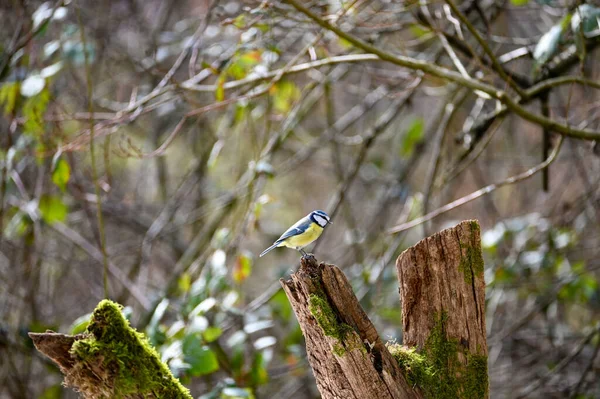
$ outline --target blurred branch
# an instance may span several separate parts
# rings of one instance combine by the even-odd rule
[[[525,93],[521,89],[510,76],[507,75],[504,69],[487,43],[469,20],[457,7],[452,0],[445,0],[446,4],[448,4],[452,10],[454,12],[475,38],[484,51],[488,56],[492,63],[494,69],[500,76],[520,97],[524,97]]]
[[[170,69],[158,84],[153,91],[159,92],[173,77],[189,53],[192,48],[196,46],[209,23],[212,15],[212,11],[214,7],[218,2],[217,0],[212,0],[209,5],[207,10],[198,27]]]
[[[54,230],[86,252],[91,258],[102,264],[104,260],[103,254],[92,244],[77,232],[71,229],[67,226],[61,223],[53,223],[50,227]],[[150,306],[150,302],[139,289],[134,282],[129,279],[121,269],[108,260],[107,264],[109,272],[131,293],[132,297],[140,303],[145,310],[148,310]]]
[[[576,385],[573,389],[570,398],[578,398],[581,391],[584,383],[587,376],[594,366],[594,363],[600,352],[600,339],[598,339],[593,353],[589,361],[581,375],[580,379]]]
[[[600,323],[598,323],[595,328],[584,337],[576,348],[571,353],[571,354],[542,376],[536,380],[523,390],[521,392],[516,398],[521,399],[528,397],[549,380],[559,373],[575,359],[584,348],[596,335],[600,334]]]
[[[8,46],[9,50],[4,53],[0,63],[0,82],[7,75],[9,71],[8,67],[12,59],[17,52],[29,44],[33,38],[46,28],[49,21],[53,19],[56,11],[59,7],[63,6],[64,0],[59,0],[54,3],[47,17],[40,22],[24,36],[16,40]]]
[[[172,194],[160,213],[147,230],[142,241],[141,248],[142,258],[141,265],[146,265],[151,256],[152,243],[160,234],[164,228],[172,218],[179,206],[182,199],[189,195],[191,191],[200,181],[202,177],[197,174],[198,170],[204,167],[203,162],[207,161],[204,159],[196,159],[190,168],[187,174],[183,179],[174,194]]]
[[[283,75],[290,75],[330,65],[345,63],[356,63],[372,61],[380,61],[379,57],[373,54],[353,54],[349,55],[335,56],[296,65],[288,69],[283,71]],[[267,72],[262,75],[254,75],[241,79],[227,82],[223,84],[223,89],[229,90],[241,87],[248,84],[257,83],[273,78],[282,72],[283,68]],[[215,85],[194,85],[193,82],[187,81],[180,85],[182,88],[197,92],[215,92],[219,86]]]
[[[534,89],[528,91],[527,98],[521,100],[522,105],[529,103],[532,99],[537,98],[546,90],[563,84],[574,83],[596,87],[598,83],[579,76],[568,76],[551,78],[565,72],[571,67],[575,65],[579,62],[579,56],[575,46],[573,45],[554,58],[559,60],[559,61],[543,70],[542,75],[536,84]],[[503,106],[487,115],[472,126],[468,132],[463,132],[466,134],[471,134],[477,138],[482,135],[496,118],[507,115],[508,109]],[[588,51],[600,45],[600,32],[587,38],[585,45]]]
[[[92,180],[94,186],[96,198],[96,212],[100,250],[102,254],[103,274],[103,281],[104,297],[109,299],[108,270],[108,256],[106,250],[106,238],[104,226],[104,222],[102,212],[102,200],[100,187],[98,176],[94,143],[94,120],[89,118],[90,130],[90,136],[89,147],[91,164]],[[88,112],[91,117],[94,113],[93,106],[93,83],[91,75],[91,70],[88,51],[87,50],[85,31],[80,14],[80,5],[78,2],[75,7],[80,34],[80,38],[83,46],[84,61],[87,91],[87,98]]]
[[[396,98],[385,111],[379,117],[373,126],[369,127],[362,137],[362,144],[359,152],[349,169],[348,173],[340,185],[331,200],[327,208],[332,219],[337,214],[339,207],[343,202],[349,192],[350,188],[364,161],[369,150],[378,138],[401,113],[402,108],[407,104],[419,85],[421,84],[423,78],[417,78],[416,82],[404,96]],[[314,251],[324,241],[320,240],[315,244]]]
[[[423,201],[423,214],[428,214],[429,203],[435,179],[441,162],[442,146],[448,130],[448,126],[457,108],[455,104],[459,104],[466,98],[467,92],[458,90],[456,92],[456,99],[452,99],[444,108],[444,111],[439,119],[435,121],[434,125],[437,130],[434,138],[432,160],[433,160],[425,178],[425,187]]]
[[[436,185],[436,189],[446,184],[457,177],[479,157],[487,147],[498,130],[504,119],[503,115],[501,118],[490,120],[491,124],[486,131],[488,132],[486,140],[481,144],[477,140],[478,145],[474,145],[467,151],[461,155],[455,165],[442,177],[442,181]]]
[[[207,248],[215,232],[234,207],[239,198],[236,197],[226,197],[223,206],[220,210],[220,213],[214,216],[212,220],[200,231],[196,235],[189,244],[185,252],[171,268],[169,280],[166,282],[164,290],[156,296],[156,300],[151,304],[145,308],[146,312],[141,315],[138,329],[144,329],[150,321],[152,316],[158,305],[163,299],[172,295],[177,288],[181,275],[197,265],[202,265],[207,257]],[[203,249],[204,253],[199,255]]]
[[[522,173],[508,178],[498,183],[491,184],[441,207],[421,217],[415,219],[409,222],[400,224],[389,229],[387,232],[391,234],[397,233],[414,227],[431,220],[449,211],[457,208],[465,204],[492,192],[499,188],[507,185],[514,184],[527,179],[549,166],[556,159],[565,136],[561,136],[560,140],[550,155],[545,161]]]
[[[333,32],[362,50],[375,54],[384,60],[403,67],[422,71],[431,75],[460,84],[473,90],[485,93],[498,100],[524,119],[550,129],[560,134],[577,138],[591,140],[600,140],[600,132],[586,129],[578,129],[528,111],[519,104],[519,100],[512,99],[506,92],[488,84],[471,78],[467,78],[455,72],[428,62],[405,56],[392,54],[384,51],[343,30],[332,25],[315,14],[295,0],[283,0],[324,28]],[[526,97],[529,92],[524,92]]]

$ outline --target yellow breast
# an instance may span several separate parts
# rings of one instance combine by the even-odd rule
[[[315,223],[311,223],[305,232],[299,235],[290,237],[282,242],[279,246],[285,246],[291,248],[302,248],[308,245],[314,241],[320,236],[324,229]]]

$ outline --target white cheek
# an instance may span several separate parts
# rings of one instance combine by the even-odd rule
[[[327,220],[322,217],[318,215],[314,215],[314,218],[319,226],[323,227],[327,224]]]

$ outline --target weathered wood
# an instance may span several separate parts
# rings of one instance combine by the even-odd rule
[[[449,364],[457,374],[474,373],[478,370],[471,370],[475,361],[481,362],[478,366],[486,366],[487,350],[485,319],[485,294],[484,267],[480,243],[480,229],[477,221],[471,220],[440,232],[421,241],[401,254],[396,263],[399,282],[402,307],[403,339],[405,345],[417,347],[421,350],[425,348],[434,329],[441,326],[444,338],[450,342],[457,343],[457,353],[458,365]],[[478,378],[486,378],[482,383],[485,387],[485,397],[487,394],[487,370],[479,370]]]
[[[396,263],[400,286],[404,345],[392,344],[385,345],[353,293],[350,284],[342,272],[335,266],[317,262],[314,257],[302,258],[299,271],[291,275],[291,279],[281,282],[305,336],[307,353],[322,398],[456,398],[483,399],[488,397],[486,328],[485,330],[485,289],[479,227],[477,221],[467,221],[423,240],[400,255]]]
[[[72,336],[58,333],[48,330],[44,333],[30,333],[28,334],[37,350],[48,357],[58,365],[61,371],[65,374],[73,367],[74,361],[69,352],[72,346],[75,341],[84,337],[82,334]]]
[[[308,356],[320,393],[324,399],[345,398],[420,398],[421,394],[407,383],[396,361],[389,352],[353,293],[350,284],[340,269],[335,266],[322,263],[318,265],[314,257],[302,258],[300,270],[292,275],[290,280],[280,280],[298,319],[305,338]]]

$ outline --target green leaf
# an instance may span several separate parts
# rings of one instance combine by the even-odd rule
[[[212,373],[218,370],[219,366],[217,358],[215,354],[208,346],[204,346],[200,340],[196,335],[189,335],[184,338],[182,347],[184,355],[185,362],[189,364],[190,368],[188,371],[191,376],[199,376]]]
[[[215,92],[215,100],[219,102],[224,101],[225,97],[224,88],[225,79],[225,75],[223,73],[219,78],[217,82],[217,88]]]
[[[155,332],[158,328],[160,322],[164,316],[169,306],[169,301],[166,297],[160,301],[156,307],[154,312],[148,324],[147,330],[151,332]]]
[[[270,302],[273,314],[278,316],[284,320],[289,320],[292,314],[292,309],[288,299],[284,291],[280,290],[271,298]]]
[[[15,111],[17,102],[19,98],[20,90],[20,86],[19,82],[11,82],[3,84],[0,88],[0,104],[4,104],[4,111],[6,115],[10,115]]]
[[[190,292],[189,291],[191,287],[191,276],[190,274],[186,272],[181,275],[178,280],[178,288],[180,293],[184,294],[188,292]]]
[[[580,29],[585,34],[591,32],[599,28],[599,23],[598,18],[600,18],[600,8],[595,7],[588,4],[584,4],[576,8],[574,12],[570,22],[571,24],[571,28],[574,34],[578,36]]]
[[[253,50],[248,52],[240,53],[236,53],[226,70],[227,75],[235,79],[241,79],[245,78],[252,69],[260,62],[262,58],[262,54],[261,50]]]
[[[68,162],[64,159],[60,158],[58,161],[52,173],[52,180],[55,185],[60,188],[63,193],[66,189],[66,186],[70,179],[70,175],[71,171]]]
[[[274,108],[277,112],[282,113],[287,113],[291,108],[294,102],[300,98],[300,91],[294,82],[287,80],[282,80],[275,85],[270,89],[270,93],[273,99]]]
[[[587,4],[583,4],[576,9],[573,13],[570,21],[571,29],[575,38],[575,44],[581,58],[585,54],[584,41],[587,34],[599,28],[600,9]]]
[[[257,353],[253,360],[250,375],[253,385],[260,385],[265,384],[268,380],[268,373],[265,366],[265,361],[262,353]]]
[[[243,29],[245,27],[246,23],[246,18],[245,14],[240,14],[234,19],[232,24],[237,28],[239,29]]]
[[[547,32],[541,37],[534,50],[533,57],[537,65],[543,65],[551,59],[555,55],[558,50],[558,46],[560,41],[563,34],[563,28],[562,24],[555,25]]]
[[[50,100],[50,91],[45,87],[38,95],[28,98],[23,105],[23,115],[25,118],[24,129],[25,133],[40,134],[44,133],[44,120],[43,118]]]
[[[270,26],[268,24],[264,23],[258,23],[253,26],[255,27],[261,31],[263,33],[265,33],[269,31],[270,30]]]
[[[85,331],[91,319],[91,313],[89,313],[84,315],[77,318],[71,325],[69,329],[71,335],[82,333]]]
[[[202,334],[203,338],[206,343],[208,343],[212,342],[216,340],[220,337],[222,333],[222,329],[218,327],[212,326],[206,329]]]
[[[404,134],[400,153],[401,157],[406,157],[411,156],[413,152],[416,144],[418,144],[424,135],[424,120],[421,118],[417,118],[412,121],[412,123]]]
[[[426,35],[431,33],[431,30],[428,29],[419,24],[410,24],[409,30],[415,38],[420,38]]]
[[[260,50],[253,50],[248,52],[244,53],[239,56],[239,61],[243,67],[247,70],[261,62],[262,56],[262,54]]]
[[[523,6],[529,3],[529,0],[511,0],[511,3],[516,6]]]
[[[248,254],[244,253],[238,256],[235,264],[233,268],[232,274],[234,281],[238,284],[242,283],[251,274],[252,266],[252,259]]]
[[[38,208],[41,214],[42,218],[46,223],[51,224],[58,222],[65,222],[68,211],[68,207],[64,203],[61,198],[55,196],[45,195],[40,198]]]

